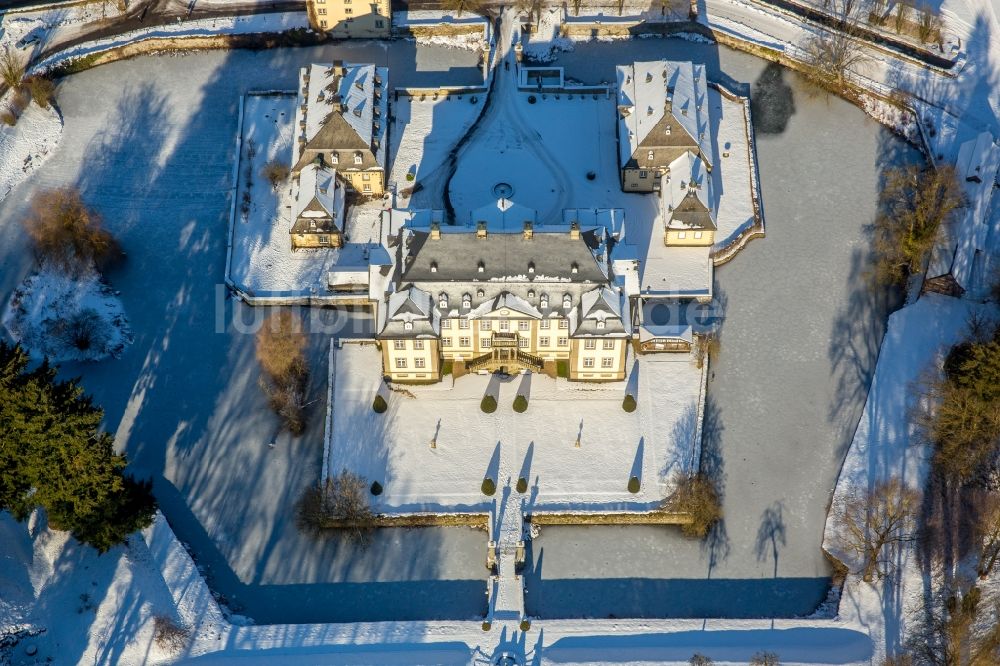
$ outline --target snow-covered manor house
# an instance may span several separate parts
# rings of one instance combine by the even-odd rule
[[[370,64],[352,64],[335,61],[331,64],[313,64],[300,70],[291,161],[291,173],[295,178],[306,165],[319,162],[322,166],[335,170],[339,178],[355,191],[366,196],[381,196],[385,190],[385,173],[389,118],[388,109],[388,69]]]
[[[473,212],[468,224],[446,225],[440,211],[393,211],[406,219],[393,239],[397,270],[390,293],[378,306],[378,328],[385,375],[395,382],[431,382],[440,380],[446,368],[456,376],[470,372],[497,371],[512,373],[527,370],[584,381],[623,380],[631,331],[631,313],[623,278],[616,274],[610,252],[622,233],[622,212],[617,209],[566,209],[562,220],[541,222],[535,211],[502,198]]]

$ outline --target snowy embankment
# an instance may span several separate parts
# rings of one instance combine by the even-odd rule
[[[523,46],[523,53],[526,58],[538,62],[549,62],[555,59],[558,52],[563,51],[569,51],[573,49],[573,42],[561,36],[560,28],[565,19],[565,9],[561,7],[547,7],[538,9],[539,16],[537,21],[532,27],[532,32],[530,37]]]
[[[294,29],[309,29],[308,20],[305,12],[287,12],[283,13],[192,20],[141,29],[106,38],[83,43],[66,49],[50,56],[32,66],[31,73],[44,73],[60,65],[88,56],[138,42],[155,39],[177,39],[265,33],[278,33]]]
[[[880,481],[894,478],[921,493],[927,481],[929,449],[919,436],[913,417],[920,396],[916,384],[930,368],[939,367],[948,349],[963,337],[969,316],[979,307],[969,302],[929,293],[890,317],[867,402],[836,486],[823,541],[824,549],[856,572],[861,565],[832,515],[856,492],[864,492]],[[843,590],[839,613],[842,619],[868,627],[878,656],[882,656],[888,645],[899,645],[907,632],[907,618],[919,616],[927,586],[931,584],[921,572],[915,543],[910,543],[896,556],[898,581],[888,580],[871,584],[863,582],[859,575],[849,574]],[[894,598],[890,605],[887,594]]]
[[[25,109],[14,127],[4,125],[0,127],[0,202],[4,199],[14,188],[36,170],[52,155],[60,140],[63,124],[59,115],[52,107],[44,109],[33,103]],[[0,107],[5,108],[12,96],[9,91],[0,102]]]
[[[483,17],[473,13],[467,13],[462,16],[457,16],[450,11],[434,10],[413,10],[409,11],[394,12],[392,21],[393,29],[396,33],[411,36],[417,43],[475,50],[479,49],[490,40],[490,23]]]

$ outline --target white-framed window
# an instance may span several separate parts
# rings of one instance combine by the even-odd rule
[[[413,343],[413,348],[416,350],[423,350],[424,348],[424,341],[420,340],[415,340]]]
[[[701,231],[695,231],[694,234],[694,238],[697,239],[701,239],[703,236],[703,232]]]
[[[459,346],[462,347],[469,347],[471,343],[469,337],[464,336],[459,338]]]
[[[530,331],[530,322],[525,320],[518,321],[518,331]]]
[[[325,20],[321,20],[320,22],[320,26],[321,28],[325,28],[328,27],[328,22]]]
[[[603,349],[608,350],[613,350],[615,347],[615,341],[610,339],[605,339],[607,340],[603,340]]]
[[[384,21],[380,19],[375,21],[375,24],[376,28],[383,28],[384,26]]]
[[[543,320],[539,322],[539,328],[543,330],[549,330],[550,328],[550,321],[548,320]]]
[[[363,163],[363,158],[361,153],[357,152],[354,156],[354,164],[359,165]],[[351,9],[347,9],[345,13],[351,13]]]
[[[679,231],[677,234],[678,239],[685,239],[686,237],[686,232],[684,231]]]
[[[407,359],[403,358],[396,358],[395,361],[396,368],[403,369],[407,368]]]
[[[587,350],[592,350],[596,349],[596,340],[592,339],[586,339],[584,343],[584,348]]]
[[[423,358],[416,358],[415,360],[414,358],[415,364],[415,368],[416,368],[420,369],[425,368],[425,359]]]
[[[367,183],[363,183],[363,191],[367,192],[371,192],[371,184]]]
[[[442,346],[446,347],[450,347],[452,344],[452,338],[448,337],[444,337],[443,339],[442,337]]]
[[[328,13],[327,12],[326,8],[322,8],[322,7],[317,10],[319,15],[325,15]]]
[[[330,158],[331,164],[335,165],[339,163],[339,157],[337,152],[333,152],[330,154]]]
[[[614,357],[602,357],[601,364],[601,368],[614,368]]]
[[[649,173],[645,170],[640,170],[639,175],[640,179],[646,179],[648,174]]]
[[[654,152],[653,150],[649,150],[647,155],[647,159],[651,162],[654,158]]]
[[[480,346],[483,348],[491,348],[491,338],[489,337],[483,337],[480,342]]]
[[[459,328],[462,329],[468,329],[470,328],[470,324],[469,320],[465,319],[460,319],[459,322]]]
[[[591,357],[587,357],[583,359],[583,367],[588,368],[593,368],[594,366],[594,359]]]
[[[524,349],[528,348],[529,346],[530,340],[527,338],[522,337],[518,339],[518,347]]]
[[[394,349],[397,350],[405,350],[406,348],[406,344],[405,340],[400,340],[396,339],[398,340],[394,340]]]
[[[363,181],[367,181],[370,180],[370,174],[368,173],[363,173],[362,175],[362,179]]]
[[[441,324],[441,328],[444,329],[450,329],[451,327],[451,320],[449,319],[442,319]]]
[[[563,347],[568,346],[568,338],[564,337],[560,337],[559,339],[558,337],[558,345],[559,347]]]
[[[481,330],[492,330],[492,321],[490,320],[482,320],[480,324],[480,326]]]
[[[502,331],[509,331],[509,321],[507,320],[501,320],[499,323],[499,330]]]
[[[330,244],[330,236],[328,235],[319,235],[318,240],[319,244],[323,245],[327,245]]]
[[[568,320],[562,318],[559,322],[559,328],[562,329],[568,329]]]
[[[544,347],[548,347],[550,343],[550,338],[548,337],[540,337],[539,340],[539,346]]]

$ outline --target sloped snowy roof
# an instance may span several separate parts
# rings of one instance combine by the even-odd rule
[[[670,123],[675,130],[682,130],[702,151],[710,165],[714,162],[710,132],[707,86],[704,65],[685,61],[673,61],[661,60],[621,65],[616,68],[618,93],[620,158],[623,165],[633,156],[639,147],[675,145],[678,137],[674,135],[652,136],[651,132],[665,116],[669,101],[671,115],[676,123]]]
[[[336,229],[343,229],[345,194],[343,185],[337,181],[335,170],[323,167],[316,164],[307,164],[300,172],[297,183],[293,184],[294,193],[293,208],[293,233],[312,231],[319,233]]]
[[[661,180],[661,197],[664,223],[668,229],[716,229],[716,215],[717,207],[712,178],[707,172],[703,160],[688,151],[671,163],[668,173],[664,174]]]
[[[711,247],[665,247],[658,225],[651,225],[654,229],[646,259],[641,266],[640,286],[642,295],[675,298],[708,297],[712,295],[714,269],[711,257]]]
[[[625,227],[624,209],[619,208],[571,208],[563,210],[563,224],[569,225],[575,222],[581,227],[604,227],[609,235],[620,241],[624,241]]]
[[[389,295],[385,317],[385,322],[380,335],[384,336],[413,337],[435,336],[438,331],[438,318],[429,293],[413,286],[407,288]]]
[[[956,171],[967,198],[967,207],[956,213],[951,221],[941,227],[927,273],[928,280],[950,274],[961,289],[979,295],[987,288],[988,276],[983,274],[986,256],[996,251],[988,247],[991,238],[1000,239],[1000,219],[991,221],[989,213],[990,204],[1000,161],[1000,152],[990,133],[983,132],[977,138],[964,142],[959,149]]]
[[[504,309],[509,309],[533,318],[542,318],[543,314],[526,300],[508,291],[504,291],[493,298],[484,302],[477,307],[469,311],[468,316],[471,319],[483,317]]]
[[[577,317],[575,322],[576,326],[573,332],[573,336],[613,336],[617,337],[626,335],[626,324],[622,320],[622,298],[619,289],[608,287],[601,287],[587,292],[582,295],[579,307],[576,311]]]
[[[525,222],[529,222],[534,225],[537,221],[537,214],[535,210],[517,203],[507,198],[499,198],[498,200],[473,210],[470,215],[470,223],[475,227],[481,222],[485,222],[488,230],[497,232],[508,231],[522,231]]]
[[[304,138],[308,148],[323,130],[322,148],[373,149],[378,165],[385,167],[386,133],[388,122],[387,104],[388,100],[387,88],[388,69],[370,64],[314,64],[300,70],[300,83],[298,93],[295,132]],[[298,163],[301,153],[298,140],[293,143],[293,165]]]

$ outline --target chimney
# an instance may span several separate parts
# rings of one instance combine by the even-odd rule
[[[523,239],[533,239],[533,223],[530,221],[525,221],[523,228]]]
[[[665,107],[667,112],[671,112],[672,110],[672,94],[667,93],[665,101]]]
[[[574,240],[580,239],[580,228],[578,222],[575,221],[570,224],[570,238]]]
[[[433,221],[430,227],[430,240],[440,240],[441,236],[440,227],[439,223]]]
[[[345,72],[343,61],[338,59],[333,61],[332,68],[332,74],[337,77],[344,76]]]
[[[487,223],[484,221],[480,221],[477,223],[476,238],[481,239],[487,238]]]

